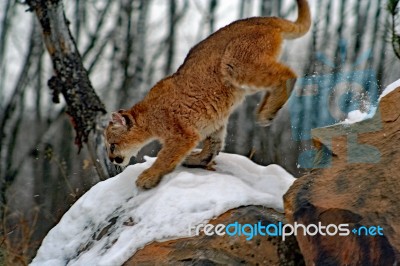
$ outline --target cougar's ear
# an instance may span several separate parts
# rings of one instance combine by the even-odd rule
[[[112,116],[111,122],[116,125],[126,126],[127,124],[126,120],[125,119],[121,114],[117,112],[113,112],[111,116]]]
[[[130,112],[125,112],[120,114],[122,115],[122,116],[126,126],[127,126],[128,130],[129,129],[134,125],[134,119]]]
[[[130,113],[123,110],[120,110],[120,111],[112,113],[112,121],[110,121],[114,124],[124,126],[128,128],[128,129],[132,127],[134,124],[134,120],[131,114]]]

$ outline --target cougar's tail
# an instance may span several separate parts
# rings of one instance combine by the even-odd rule
[[[297,21],[293,22],[286,20],[281,25],[283,36],[286,39],[293,39],[298,38],[306,34],[310,28],[311,26],[311,15],[309,5],[307,0],[297,0],[298,8],[298,14]]]

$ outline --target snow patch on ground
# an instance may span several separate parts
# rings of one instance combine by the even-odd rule
[[[369,112],[370,113],[365,113],[359,110],[355,110],[348,113],[348,117],[343,121],[340,123],[347,125],[356,123],[364,120],[370,118],[372,118],[375,113],[375,107],[374,109]]]
[[[156,188],[146,191],[138,190],[135,185],[135,181],[140,173],[147,168],[154,162],[155,158],[147,158],[145,163],[130,166],[119,175],[97,184],[78,200],[63,217],[59,223],[48,233],[31,265],[121,265],[136,251],[150,242],[189,236],[189,226],[203,223],[233,208],[246,205],[262,205],[283,211],[283,196],[295,179],[281,167],[277,165],[261,166],[251,162],[248,158],[238,155],[221,153],[216,159],[216,171],[178,167],[174,172],[164,177],[162,181]]]

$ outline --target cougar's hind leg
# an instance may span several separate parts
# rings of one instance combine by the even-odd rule
[[[246,94],[252,94],[258,92],[265,92],[265,95],[258,108],[257,113],[257,119],[260,124],[264,125],[270,122],[289,97],[297,76],[289,67],[277,61],[282,39],[270,32],[269,34],[249,35],[251,40],[246,41],[246,38],[232,41],[227,47],[221,62],[221,70],[224,76],[225,81],[240,89],[244,90]]]
[[[193,168],[208,168],[212,166],[213,160],[218,153],[223,149],[226,130],[224,126],[222,128],[213,133],[204,140],[203,147],[200,152],[195,152],[189,155],[184,161],[183,166]]]
[[[294,87],[296,79],[294,78],[290,79],[285,83],[279,86],[271,87],[265,94],[263,98],[258,106],[256,113],[257,121],[261,126],[266,126],[270,125],[273,119],[288,99]]]

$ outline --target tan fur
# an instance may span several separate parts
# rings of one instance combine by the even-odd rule
[[[137,181],[139,187],[148,189],[158,184],[162,176],[174,170],[176,166],[183,162],[185,166],[198,167],[207,167],[223,147],[226,127],[229,116],[237,105],[241,103],[245,96],[263,90],[266,94],[257,111],[257,122],[266,125],[270,122],[287,99],[296,75],[290,68],[276,61],[280,54],[283,39],[300,37],[308,31],[311,21],[307,0],[298,0],[299,14],[296,23],[279,18],[269,18],[257,17],[237,21],[219,30],[192,48],[181,67],[172,75],[158,82],[144,99],[129,110],[123,110],[113,114],[113,119],[105,131],[106,145],[110,159],[121,165],[128,164],[130,157],[135,155],[143,146],[152,140],[158,139],[163,146],[154,164],[140,175]],[[189,155],[192,150],[204,139],[203,151]],[[113,143],[113,151],[109,150]]]

